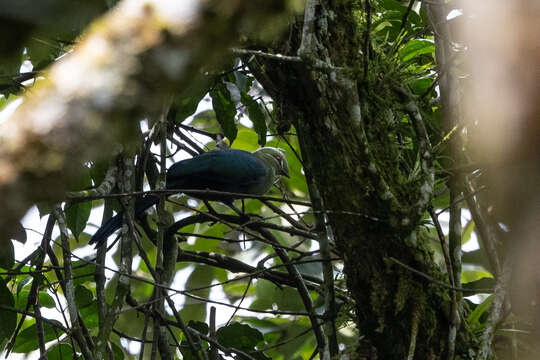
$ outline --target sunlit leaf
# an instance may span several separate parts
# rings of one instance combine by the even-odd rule
[[[66,216],[66,222],[67,226],[71,231],[73,233],[74,237],[78,239],[79,235],[80,235],[86,226],[87,222],[89,218],[92,207],[92,201],[87,201],[74,204],[68,208],[65,212]]]
[[[434,53],[435,49],[434,43],[430,41],[426,40],[410,40],[399,52],[402,61],[407,61],[413,58],[423,54],[429,54]]]

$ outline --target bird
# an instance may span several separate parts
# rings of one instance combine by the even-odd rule
[[[269,147],[263,147],[252,152],[236,149],[213,150],[175,163],[166,172],[166,189],[173,190],[206,190],[253,195],[262,195],[269,191],[280,176],[290,177],[285,151],[279,148]],[[122,215],[121,211],[100,227],[92,237],[88,244],[96,244],[96,247],[107,240],[109,236],[122,226]],[[156,195],[147,195],[136,198],[134,216],[138,218],[143,216],[145,210],[158,203],[159,199]],[[233,195],[197,194],[197,197],[206,200],[219,201],[231,204],[235,198]]]

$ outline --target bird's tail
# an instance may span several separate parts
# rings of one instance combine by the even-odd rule
[[[90,240],[88,244],[96,244],[96,247],[100,245],[102,242],[106,241],[109,236],[122,226],[123,211],[108,220],[105,224],[100,227]],[[145,211],[145,210],[158,203],[159,199],[157,196],[151,195],[147,195],[142,197],[137,198],[135,204],[135,217],[138,218],[142,217]]]

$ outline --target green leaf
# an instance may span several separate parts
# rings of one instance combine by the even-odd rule
[[[252,85],[254,78],[245,74],[241,72],[236,71],[232,74],[234,74],[234,80],[235,84],[240,91],[241,92],[248,92],[250,89]]]
[[[93,304],[93,293],[85,287],[81,285],[77,285],[75,288],[75,301],[78,308],[80,309],[84,308]]]
[[[27,239],[26,232],[26,231],[23,226],[22,223],[18,222],[14,223],[15,231],[13,235],[12,234],[12,239],[13,239],[23,244],[25,244]]]
[[[42,307],[51,308],[51,309],[55,307],[55,302],[52,296],[50,296],[47,292],[42,291],[38,293],[39,301],[39,305]],[[28,290],[22,290],[17,296],[17,301],[15,307],[22,310],[26,309],[27,304],[30,291]]]
[[[466,244],[469,240],[470,241],[472,233],[475,228],[475,224],[473,220],[469,220],[465,227],[462,230],[462,245]]]
[[[37,349],[39,345],[38,343],[37,328],[36,324],[34,323],[20,332],[13,348],[13,352],[18,353],[27,353]],[[58,338],[64,333],[59,327],[53,326],[50,322],[60,325],[62,324],[55,320],[43,321],[44,338],[45,342],[48,342]]]
[[[0,77],[1,75],[3,80],[5,76],[11,80],[11,77],[18,75],[21,66],[22,60],[22,51],[21,54],[16,54],[13,56],[4,58],[4,56],[0,62]]]
[[[489,273],[485,271],[481,270],[466,270],[462,272],[462,283],[466,283],[478,280],[479,279],[486,277],[491,277],[493,276]]]
[[[40,247],[33,252],[31,257],[30,260],[30,265],[33,266],[39,266],[43,264],[45,257],[45,251]],[[38,274],[33,277],[38,277]],[[42,280],[44,279],[39,279]]]
[[[480,324],[480,321],[482,316],[490,307],[492,303],[493,299],[493,295],[491,295],[488,297],[472,311],[466,320],[469,326],[473,329],[477,328]]]
[[[248,94],[243,92],[241,95],[241,102],[246,106],[250,120],[253,122],[253,127],[258,136],[258,144],[262,146],[266,145],[266,134],[267,132],[266,117],[261,105],[256,101]]]
[[[399,2],[395,0],[383,0],[380,2],[384,9],[387,10],[394,10],[402,12],[402,11],[406,11],[407,7],[403,5]]]
[[[215,278],[213,268],[208,266],[202,266],[196,265],[195,268],[188,278],[185,286],[187,291],[199,297],[206,298],[209,296],[210,290],[207,286],[209,286]],[[207,305],[206,303],[187,297],[184,307],[181,312],[182,318],[188,320],[203,321],[206,319]],[[197,289],[199,288],[203,288],[205,289],[190,291],[190,289]]]
[[[433,42],[426,40],[411,40],[405,45],[403,47],[399,52],[399,56],[403,61],[407,61],[417,56],[424,54],[429,54],[434,53],[435,49]]]
[[[89,167],[83,166],[77,176],[69,179],[69,191],[77,191],[89,189],[92,185],[92,181],[91,170]]]
[[[0,322],[3,326],[0,326],[0,352],[3,350],[6,343],[10,338],[12,334],[15,329],[17,321],[17,314],[14,312],[6,310],[0,310]],[[14,300],[12,294],[5,284],[3,280],[0,280],[0,304],[6,306],[10,307],[14,307]]]
[[[468,252],[464,252],[462,255],[462,262],[465,264],[471,264],[484,267],[485,268],[489,268],[489,262],[486,255],[484,250],[482,249],[478,249],[473,251]]]
[[[73,269],[73,277],[74,285],[82,284],[89,281],[92,282],[94,281],[94,277],[95,271],[96,266],[90,263],[80,260],[72,263]]]
[[[274,302],[274,292],[276,288],[272,283],[266,280],[262,279],[258,279],[252,286],[254,286],[256,290],[256,297],[250,306],[250,308],[259,309],[271,309]]]
[[[435,189],[434,193],[436,194],[440,194],[440,195],[432,199],[432,204],[434,208],[439,209],[443,209],[447,207],[450,201],[450,194],[448,189],[445,183],[440,183],[435,185]]]
[[[193,96],[189,96],[183,97],[175,101],[173,105],[175,113],[175,122],[181,123],[187,118],[195,113],[201,100],[203,99],[206,94],[205,92],[202,92]]]
[[[254,131],[241,125],[240,124],[239,129],[237,139],[236,139],[234,148],[240,149],[251,152],[258,148],[256,144],[257,140],[257,136]]]
[[[247,280],[245,281],[236,281],[227,283],[222,285],[224,291],[229,298],[238,298],[244,295],[246,288],[248,284]],[[255,294],[255,287],[251,285],[250,286],[248,290],[247,295],[250,296]]]
[[[265,319],[251,318],[245,318],[244,322],[264,331],[264,337],[266,342],[265,346],[270,345],[274,345],[282,340],[284,334],[299,334],[311,328],[308,318],[303,317],[297,318],[293,320],[276,317],[263,318]],[[268,350],[264,352],[271,358],[293,360],[309,359],[313,349],[316,345],[314,336],[312,335],[297,337],[292,336],[288,342],[279,346],[279,351]],[[284,359],[283,354],[287,354]]]
[[[28,275],[29,276],[26,276],[19,281],[17,285],[17,289],[16,294],[19,295],[23,288],[32,281],[33,277]],[[31,269],[27,268],[25,270],[27,271]]]
[[[207,335],[209,332],[209,326],[205,322],[189,320],[188,327],[190,327],[205,335]]]
[[[99,161],[94,161],[91,165],[89,170],[91,179],[92,179],[95,186],[99,186],[102,183],[109,168],[109,164],[108,161],[102,160],[97,160]]]
[[[59,48],[43,42],[36,39],[32,39],[32,41],[29,41],[26,48],[31,62],[32,62],[34,71],[38,71],[41,70],[50,64],[60,53]]]
[[[282,178],[281,181],[286,184],[286,187],[292,190],[296,193],[308,194],[308,190],[306,181],[305,177],[303,173],[302,165],[297,156],[293,151],[288,145],[285,148],[287,160],[289,167],[290,175],[290,179]],[[294,148],[299,149],[298,140],[296,136],[290,136],[288,140]],[[267,146],[281,147],[282,143],[280,143],[278,139],[273,139],[267,143]]]
[[[236,322],[232,322],[229,326],[219,328],[216,333],[218,342],[225,347],[233,347],[242,350],[253,350],[258,343],[264,341],[262,333],[258,330],[248,325]]]
[[[2,248],[0,251],[0,267],[1,267],[7,270],[12,268],[14,264],[14,250],[12,241],[9,239],[2,239],[1,244],[2,244]]]
[[[71,231],[76,239],[77,239],[84,229],[88,220],[92,206],[91,201],[70,204],[65,211],[66,215],[66,222],[68,227]],[[91,169],[87,167],[82,168],[79,176],[70,181],[70,190],[75,191],[85,190],[91,187],[92,185]]]
[[[66,220],[67,226],[71,231],[76,239],[77,239],[82,232],[86,226],[87,222],[89,218],[92,207],[92,201],[85,201],[87,202],[82,202],[71,205],[66,211]]]
[[[50,203],[42,202],[38,202],[40,203],[36,203],[40,217],[41,218],[46,215],[52,213],[52,209],[53,209],[52,205]]]
[[[466,283],[462,284],[463,288],[474,290],[479,289],[493,289],[495,286],[495,281],[493,278],[489,277],[485,277]],[[471,295],[474,293],[468,292],[467,291],[467,295]],[[475,293],[483,293],[482,291],[478,291]]]
[[[409,85],[414,94],[418,95],[422,95],[432,84],[433,79],[429,78],[421,78],[413,81],[409,83]]]
[[[286,287],[279,289],[276,285],[269,281],[260,279],[255,283],[256,295],[256,300],[249,306],[254,309],[270,309],[275,304],[280,310],[291,311],[301,311],[305,309],[298,292],[292,288]]]
[[[98,302],[94,301],[88,305],[84,307],[79,309],[82,318],[85,325],[89,328],[94,328],[98,326],[99,325],[98,310],[97,303]]]
[[[184,360],[195,360],[202,357],[199,350],[199,357],[194,356],[194,355],[185,339],[185,335],[181,334],[182,341],[181,342],[181,351]],[[188,327],[192,328],[203,334],[208,334],[209,330],[209,326],[204,322],[189,320]],[[205,341],[205,348],[209,347]]]
[[[71,345],[63,343],[59,343],[61,344],[56,344],[49,348],[46,353],[49,360],[62,360],[75,359],[75,353],[72,348]]]
[[[314,262],[309,262],[298,264],[298,268],[302,274],[310,275],[313,276],[318,277],[322,280],[323,275],[322,274],[322,267],[321,256],[319,255],[315,255],[313,256],[308,256],[302,259],[304,261],[312,261]]]
[[[119,345],[114,342],[111,342],[112,347],[113,359],[116,360],[122,360],[125,358],[123,350]]]
[[[372,32],[375,33],[376,33],[388,27],[392,27],[392,24],[388,21],[383,21],[381,22],[375,26]]]
[[[219,123],[220,124],[225,136],[229,139],[231,145],[237,136],[237,129],[235,121],[236,110],[236,106],[232,99],[229,91],[224,83],[218,83],[210,93],[214,110],[216,114],[216,118]]]

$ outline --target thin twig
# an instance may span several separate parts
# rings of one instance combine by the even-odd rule
[[[105,274],[105,267],[104,267],[106,256],[107,247],[106,246],[106,242],[102,242],[97,248],[96,258],[95,262],[101,266],[95,266],[95,272],[94,276],[96,285],[96,295],[98,311],[98,315],[99,327],[104,326],[107,310],[105,290],[106,279]],[[110,199],[106,199],[105,202],[102,220],[102,225],[112,217],[112,204]]]
[[[80,196],[67,193],[65,198],[76,200],[86,201],[98,199],[130,197],[137,197],[148,194],[160,195],[161,194],[169,195],[181,193],[188,195],[207,197],[225,197],[229,196],[235,199],[255,199],[280,202],[311,207],[311,203],[305,201],[285,199],[276,197],[266,196],[261,196],[248,194],[228,192],[208,190],[188,189],[169,189],[165,190],[137,191],[128,192],[124,192],[116,194],[104,194],[100,195]]]
[[[293,62],[298,63],[303,62],[302,58],[298,56],[290,56],[279,54],[273,54],[264,52],[260,50],[252,50],[248,49],[232,48],[231,51],[233,54],[240,55],[253,55],[273,60]]]
[[[227,348],[218,343],[218,342],[207,336],[190,327],[189,326],[189,331],[195,334],[204,340],[208,342],[214,346],[218,348],[227,355],[231,356],[233,354],[237,354],[241,356],[240,358],[242,358],[248,360],[256,360],[255,358],[244,352],[240,350],[233,348]]]
[[[428,210],[436,229],[441,244],[441,248],[444,257],[450,283],[454,289],[457,286],[454,274],[454,266],[451,259],[445,237],[433,207],[429,205]],[[457,332],[457,296],[456,291],[452,288],[451,293],[451,303],[450,318],[448,359],[453,360],[455,349],[455,340]],[[453,229],[449,230],[453,232]]]
[[[496,279],[500,276],[502,270],[499,258],[497,247],[501,243],[498,232],[490,222],[489,224],[485,211],[481,206],[477,198],[469,195],[478,191],[472,181],[465,178],[463,181],[464,192],[465,198],[477,231],[483,248],[485,249],[490,266],[490,270]]]
[[[181,128],[190,132],[193,132],[209,137],[214,140],[217,140],[218,134],[214,133],[213,133],[199,129],[196,128],[192,126],[181,124],[176,125]]]
[[[494,289],[474,289],[460,288],[454,287],[427,274],[411,267],[411,266],[407,265],[393,257],[387,257],[385,258],[408,270],[419,276],[424,278],[429,281],[440,286],[457,291],[467,292],[493,293]]]
[[[318,318],[314,310],[313,302],[310,296],[305,282],[295,265],[288,265],[286,268],[295,281],[297,289],[305,307],[312,325],[317,343],[318,351],[322,358],[326,345],[326,342],[323,330]],[[264,228],[258,230],[260,234],[275,244],[280,244],[270,231]],[[280,248],[274,248],[283,263],[289,263],[290,260],[286,251]]]
[[[209,332],[209,336],[212,340],[216,341],[216,309],[213,305],[210,308],[210,321]],[[210,360],[219,360],[218,355],[218,349],[215,345],[211,343],[210,348]]]
[[[324,281],[322,286],[323,290],[325,310],[325,333],[328,337],[328,357],[336,357],[339,351],[335,321],[337,314],[335,298],[335,294],[333,266],[330,260],[331,256],[330,252],[330,242],[333,241],[333,232],[331,227],[328,223],[327,215],[323,212],[318,212],[315,218],[322,260],[326,260],[322,263]],[[324,210],[322,199],[319,191],[316,185],[310,177],[309,187],[314,209],[319,210]]]
[[[228,326],[236,314],[244,300],[247,295],[247,294],[252,282],[252,277],[249,277],[248,279],[248,283],[247,283],[242,295],[238,304],[238,307],[235,307],[235,309],[232,315],[230,316],[228,321],[227,321],[225,326]]]
[[[409,3],[406,11],[403,16],[400,28],[398,32],[399,34],[403,30],[406,24],[408,19],[408,15],[409,15],[416,0],[409,0]]]
[[[507,297],[507,293],[512,274],[512,270],[514,265],[515,259],[514,249],[512,245],[511,248],[506,257],[501,275],[497,280],[491,308],[481,340],[480,351],[478,355],[478,360],[485,360],[491,355],[492,343],[496,328],[503,314],[503,306]]]

